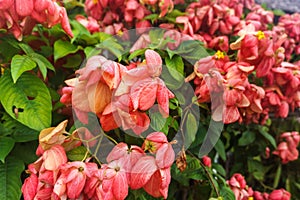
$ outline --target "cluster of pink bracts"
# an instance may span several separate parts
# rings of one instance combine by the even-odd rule
[[[248,200],[252,198],[252,199],[259,200],[289,200],[291,196],[291,194],[283,189],[278,189],[271,192],[270,194],[266,193],[262,193],[258,191],[253,191],[251,187],[247,186],[247,184],[245,178],[240,174],[234,174],[227,182],[227,183],[230,187],[234,193],[236,200]]]
[[[30,175],[25,181],[22,187],[23,196],[25,200],[70,199],[89,199],[96,200],[100,199],[113,200],[124,200],[128,194],[128,188],[135,189],[143,188],[148,193],[154,197],[163,197],[167,199],[168,189],[171,179],[170,168],[174,161],[175,155],[171,143],[168,142],[166,136],[160,132],[153,132],[147,136],[142,147],[132,145],[129,147],[124,143],[117,144],[112,150],[107,157],[107,164],[101,164],[100,169],[96,163],[90,162],[84,162],[78,161],[68,162],[66,151],[69,151],[81,144],[77,131],[69,135],[65,130],[68,121],[64,121],[56,127],[46,129],[41,132],[39,140],[40,144],[36,154],[41,157],[35,162],[29,165],[27,171]]]
[[[60,23],[67,34],[72,37],[73,36],[69,22],[68,16],[65,8],[60,6],[56,1],[52,0],[0,0],[0,29],[5,29],[13,34],[18,40],[22,40],[23,34],[30,34],[34,26],[38,23],[40,23],[48,27],[51,27],[55,25]]]
[[[280,142],[277,147],[277,148],[273,153],[274,155],[278,155],[281,159],[281,162],[284,164],[289,163],[287,162],[293,161],[298,159],[299,153],[297,149],[298,146],[300,141],[300,137],[299,132],[294,131],[292,132],[286,132],[281,134],[280,137]]]
[[[145,55],[145,62],[141,63],[132,63],[126,67],[121,64],[107,59],[102,56],[95,56],[90,58],[87,62],[86,67],[77,71],[80,76],[76,83],[72,83],[66,88],[62,90],[63,94],[61,101],[66,104],[72,102],[72,106],[79,120],[84,123],[88,124],[88,112],[94,112],[100,119],[101,127],[106,131],[121,127],[125,130],[131,129],[134,133],[138,135],[147,130],[150,124],[149,116],[144,112],[151,108],[157,100],[159,111],[163,117],[168,117],[169,113],[169,99],[175,96],[166,86],[163,80],[159,78],[162,68],[162,61],[159,54],[152,50],[146,50]],[[81,99],[84,95],[89,97],[85,100]]]

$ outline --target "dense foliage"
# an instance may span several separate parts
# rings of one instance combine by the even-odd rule
[[[284,200],[300,198],[299,141],[300,119],[299,115],[300,99],[300,13],[286,14],[279,10],[269,10],[263,5],[257,5],[251,0],[202,0],[198,2],[179,0],[66,0],[62,1],[48,0],[1,0],[0,5],[0,60],[1,64],[0,91],[0,199],[14,200],[22,198],[26,200],[37,199],[173,199]]]

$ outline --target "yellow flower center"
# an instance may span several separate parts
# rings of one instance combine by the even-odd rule
[[[93,0],[93,3],[96,4],[98,3],[98,0]]]
[[[145,140],[145,151],[147,151],[147,150],[152,153],[156,151],[156,147],[154,143],[148,140]]]
[[[221,52],[219,49],[215,54],[215,58],[218,59],[223,59],[225,56],[224,52]]]
[[[265,38],[265,36],[264,32],[260,31],[259,30],[256,34],[256,35],[259,41],[260,40]]]
[[[248,200],[254,200],[254,198],[252,197],[248,197]]]

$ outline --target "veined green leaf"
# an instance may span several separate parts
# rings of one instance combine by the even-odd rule
[[[11,73],[13,80],[14,83],[16,83],[18,79],[25,71],[29,71],[35,68],[36,67],[36,63],[29,56],[25,55],[16,55],[12,58],[11,67]]]
[[[5,161],[5,163],[0,163],[0,189],[1,187],[0,194],[0,199],[3,200],[15,200],[20,199],[21,195],[21,185],[22,185],[20,177],[22,172],[24,169],[24,165],[22,161],[17,159],[14,157],[9,156]]]
[[[29,73],[24,73],[18,80],[14,85],[10,73],[5,73],[0,80],[0,96],[1,102],[6,112],[13,118],[32,129],[39,131],[51,125],[51,109],[52,111],[51,97],[48,89],[44,83],[40,79],[33,75]]]
[[[3,164],[5,161],[5,159],[6,157],[12,149],[15,143],[15,142],[12,138],[8,137],[0,137],[0,160]]]
[[[33,53],[35,52],[28,54],[32,59],[33,60],[36,62],[42,74],[44,79],[46,78],[47,74],[47,69],[49,69],[53,71],[55,71],[55,69],[51,63],[43,56],[37,53]]]

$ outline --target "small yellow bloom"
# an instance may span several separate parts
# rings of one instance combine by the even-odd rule
[[[254,198],[252,197],[248,197],[248,200],[254,200]]]
[[[117,33],[117,35],[121,37],[123,34],[124,34],[122,30],[119,30]]]
[[[215,54],[215,58],[218,59],[223,59],[225,56],[224,52],[221,52],[219,49]]]
[[[265,38],[265,36],[264,32],[260,31],[259,30],[256,34],[257,38],[260,40]]]
[[[96,4],[98,3],[98,0],[93,0],[93,3]]]

